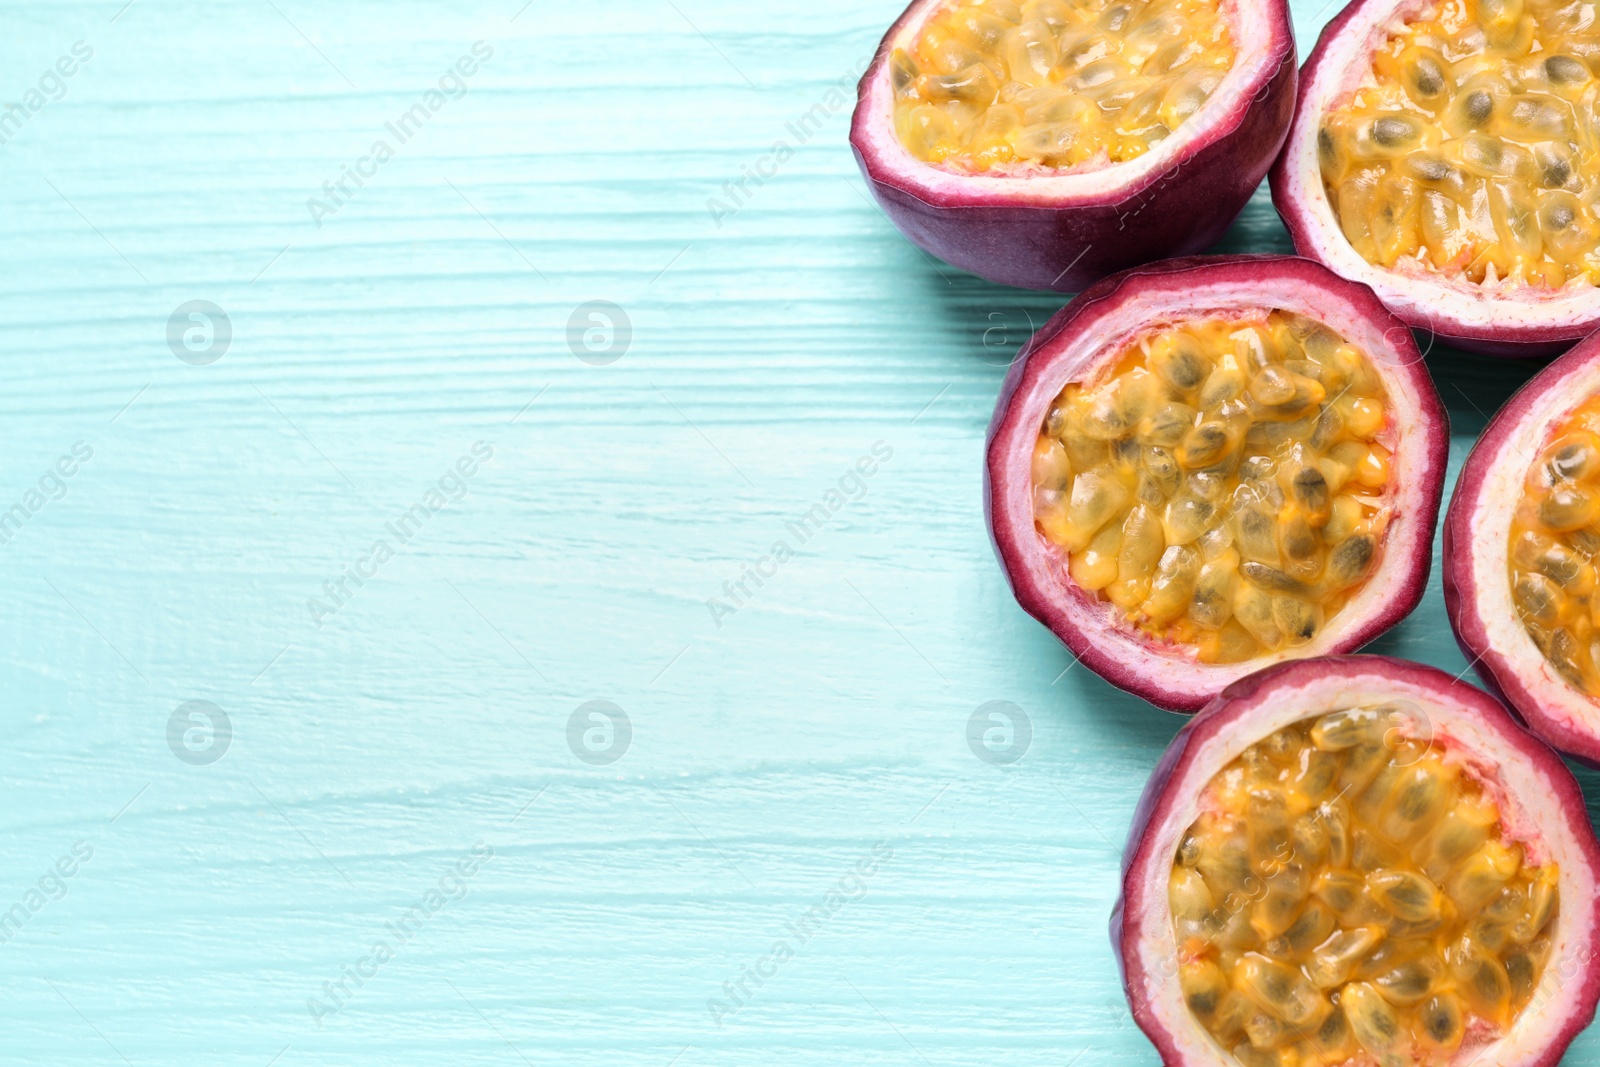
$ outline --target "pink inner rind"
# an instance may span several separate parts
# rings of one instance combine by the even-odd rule
[[[1254,46],[1253,53],[1269,57],[1259,75],[1231,108],[1220,112],[1204,109],[1172,134],[1184,147],[1172,166],[1139,178],[1117,177],[1136,173],[1132,163],[1105,167],[1092,193],[1069,197],[1041,197],[1037,180],[1015,177],[1006,191],[989,189],[928,165],[895,175],[881,157],[896,144],[887,69],[888,45],[905,24],[942,0],[915,0],[889,30],[859,84],[851,131],[851,146],[876,200],[901,232],[930,254],[989,280],[1018,287],[1074,292],[1114,271],[1162,257],[1199,252],[1214,243],[1237,216],[1267,172],[1286,135],[1293,108],[1297,73],[1293,36],[1285,0],[1242,0],[1266,11],[1271,38]]]
[[[1600,927],[1600,854],[1579,784],[1555,752],[1517,725],[1502,705],[1487,694],[1436,669],[1389,657],[1362,655],[1301,660],[1270,667],[1231,685],[1180,730],[1156,767],[1139,802],[1124,853],[1122,892],[1111,914],[1110,932],[1135,1022],[1157,1048],[1165,1064],[1224,1062],[1201,1054],[1209,1039],[1186,1007],[1163,1006],[1160,992],[1176,980],[1146,971],[1140,939],[1171,935],[1165,888],[1174,857],[1156,846],[1161,829],[1176,820],[1182,799],[1175,787],[1196,755],[1215,738],[1230,738],[1240,746],[1272,730],[1261,728],[1262,718],[1300,710],[1291,706],[1297,693],[1324,691],[1339,685],[1370,688],[1376,695],[1390,689],[1428,694],[1433,734],[1454,742],[1467,720],[1494,738],[1493,750],[1473,753],[1486,765],[1504,768],[1519,760],[1541,781],[1540,795],[1513,797],[1512,801],[1536,810],[1539,819],[1524,818],[1519,830],[1550,840],[1570,834],[1576,848],[1551,857],[1562,866],[1564,887],[1570,878],[1589,891],[1579,894],[1563,893],[1561,923],[1571,939],[1561,960],[1551,960],[1551,968],[1566,963],[1573,973],[1559,972],[1558,995],[1567,1005],[1550,1026],[1549,1012],[1542,1012],[1529,1023],[1550,1030],[1508,1061],[1535,1067],[1553,1067],[1576,1035],[1592,1021],[1600,994],[1600,970],[1593,965],[1596,932]],[[1302,708],[1307,715],[1335,709],[1318,705]]]
[[[1555,356],[1600,326],[1600,290],[1592,299],[1525,295],[1519,300],[1493,297],[1465,281],[1455,284],[1411,278],[1366,263],[1350,248],[1323,192],[1315,145],[1322,113],[1352,90],[1361,71],[1338,68],[1331,53],[1351,35],[1360,34],[1381,44],[1396,17],[1427,6],[1422,0],[1356,0],[1326,25],[1300,73],[1298,96],[1289,133],[1269,176],[1273,203],[1289,231],[1297,252],[1373,287],[1380,299],[1410,326],[1448,344],[1484,354],[1520,358]],[[1555,318],[1539,311],[1561,304]],[[1468,313],[1486,317],[1488,321],[1465,321]],[[1527,321],[1528,313],[1551,321]]]
[[[1446,606],[1458,643],[1485,683],[1500,694],[1530,729],[1559,750],[1591,766],[1600,767],[1600,704],[1574,689],[1549,667],[1515,616],[1497,620],[1489,607],[1489,581],[1509,589],[1508,540],[1489,542],[1483,530],[1489,515],[1514,511],[1519,501],[1488,490],[1491,474],[1515,473],[1519,494],[1522,477],[1535,458],[1511,438],[1531,422],[1557,419],[1588,397],[1589,387],[1572,387],[1575,377],[1600,374],[1600,334],[1591,336],[1535,375],[1501,408],[1478,439],[1461,470],[1444,523],[1442,577]]]
[[[1207,294],[1228,289],[1293,289],[1308,306],[1358,317],[1383,350],[1367,347],[1394,400],[1411,396],[1417,409],[1405,424],[1408,433],[1423,435],[1411,463],[1395,462],[1396,499],[1411,502],[1399,508],[1385,538],[1383,556],[1367,584],[1384,592],[1363,614],[1329,625],[1329,644],[1304,650],[1299,655],[1351,652],[1403,619],[1420,601],[1431,564],[1431,536],[1437,516],[1448,457],[1448,418],[1408,329],[1385,309],[1367,287],[1342,279],[1312,261],[1284,255],[1182,258],[1133,269],[1096,284],[1051,319],[1021,351],[1002,385],[986,442],[984,505],[992,542],[1019,605],[1054,632],[1079,660],[1111,683],[1168,710],[1187,712],[1200,708],[1228,684],[1264,665],[1264,660],[1213,666],[1112,622],[1115,610],[1043,566],[1030,495],[1022,492],[1038,427],[1026,399],[1042,391],[1053,396],[1068,380],[1080,380],[1119,353],[1113,338],[1100,336],[1115,329],[1127,334],[1163,318],[1135,319],[1127,310],[1134,301],[1161,307],[1166,319],[1210,313]],[[1079,363],[1071,349],[1082,333],[1099,342],[1094,358]],[[1354,601],[1344,612],[1362,610]]]

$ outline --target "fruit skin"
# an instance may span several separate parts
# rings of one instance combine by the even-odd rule
[[[900,231],[929,254],[990,281],[1025,288],[1075,292],[1109,273],[1158,258],[1202,251],[1222,236],[1262,180],[1284,140],[1294,103],[1298,68],[1286,0],[1243,0],[1263,21],[1248,40],[1239,40],[1234,74],[1253,63],[1257,68],[1223,110],[1211,111],[1234,82],[1226,80],[1211,101],[1167,140],[1174,151],[1153,150],[1137,160],[1065,179],[962,176],[938,170],[909,156],[894,132],[888,59],[894,43],[920,25],[941,0],[914,0],[887,33],[861,81],[849,139],[875,199]],[[1066,180],[1071,189],[1044,193],[1041,184]]]
[[[1545,444],[1551,427],[1583,399],[1600,391],[1600,334],[1592,335],[1533,377],[1501,408],[1478,439],[1461,470],[1444,523],[1442,575],[1446,607],[1458,643],[1487,685],[1499,693],[1533,732],[1558,749],[1590,766],[1600,767],[1600,704],[1569,686],[1548,663],[1517,616],[1510,597],[1508,569],[1509,525],[1529,466]]]
[[[1178,841],[1193,817],[1184,810],[1214,773],[1250,743],[1295,719],[1357,702],[1406,699],[1424,710],[1434,739],[1475,756],[1484,776],[1502,788],[1513,807],[1502,800],[1502,816],[1512,821],[1515,832],[1533,831],[1561,866],[1559,927],[1546,981],[1523,1016],[1499,1042],[1472,1051],[1485,1063],[1553,1067],[1576,1035],[1593,1019],[1600,994],[1600,902],[1595,892],[1600,876],[1600,852],[1578,783],[1554,751],[1518,726],[1499,701],[1437,669],[1391,657],[1360,655],[1301,660],[1268,668],[1231,685],[1179,731],[1154,771],[1139,804],[1125,849],[1121,894],[1111,916],[1110,933],[1134,1019],[1169,1066],[1226,1063],[1183,1001],[1177,987],[1167,883]]]
[[[1410,0],[1356,0],[1326,25],[1301,72],[1294,118],[1280,156],[1270,171],[1272,199],[1291,235],[1297,253],[1327,265],[1341,275],[1369,285],[1389,309],[1410,326],[1439,341],[1475,352],[1518,359],[1555,356],[1600,327],[1600,289],[1569,295],[1531,294],[1519,300],[1489,299],[1472,282],[1401,276],[1368,263],[1349,245],[1327,201],[1317,158],[1317,133],[1326,104],[1353,88],[1358,74],[1370,68],[1371,51],[1362,49],[1363,42],[1375,43],[1398,11],[1415,9]]]
[[[1101,281],[1066,305],[1023,347],[1001,387],[986,444],[984,503],[992,543],[1019,605],[1045,625],[1083,662],[1106,680],[1169,711],[1195,712],[1231,683],[1274,660],[1353,651],[1399,622],[1420,602],[1431,564],[1431,545],[1448,457],[1448,417],[1408,328],[1384,309],[1369,288],[1340,278],[1318,264],[1298,257],[1266,255],[1180,258],[1135,268]],[[1049,405],[1064,384],[1118,354],[1121,341],[1150,322],[1189,310],[1205,313],[1267,306],[1285,307],[1323,321],[1364,350],[1382,374],[1397,424],[1407,429],[1406,451],[1396,453],[1393,478],[1396,508],[1379,560],[1360,593],[1309,644],[1238,664],[1201,664],[1188,654],[1160,646],[1127,628],[1113,626],[1116,609],[1078,588],[1048,554],[1034,526],[1030,466],[1033,446]]]

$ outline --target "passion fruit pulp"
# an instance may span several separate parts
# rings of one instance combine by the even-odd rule
[[[1532,378],[1492,419],[1462,468],[1444,527],[1444,592],[1456,639],[1485,681],[1501,693],[1532,730],[1563,752],[1600,767],[1600,592],[1596,588],[1596,567],[1600,565],[1600,336],[1590,337]]]
[[[874,195],[900,230],[927,252],[990,280],[1029,288],[1075,291],[1115,270],[1169,254],[1199,251],[1221,236],[1267,171],[1287,129],[1296,76],[1293,41],[1284,0],[1158,0],[1142,5],[1120,0],[915,0],[888,33],[861,82],[850,140]]]
[[[1600,854],[1577,783],[1556,754],[1518,726],[1493,698],[1434,669],[1381,656],[1315,658],[1276,666],[1234,684],[1182,729],[1151,778],[1134,823],[1112,932],[1135,1019],[1167,1062],[1315,1067],[1335,1064],[1554,1063],[1594,1014],[1600,983],[1593,961],[1600,913],[1594,894]]]
[[[1121,163],[1140,157],[1189,119],[1215,91],[1236,57],[1231,35],[1216,6],[1206,0],[1157,0],[1145,5],[995,0],[967,0],[930,19],[910,48],[895,48],[890,57],[897,134],[917,158],[953,171],[1024,174],[1043,168],[1065,168],[1098,162]]]
[[[1231,682],[1274,660],[1352,650],[1394,624],[1416,605],[1425,583],[1447,449],[1447,420],[1409,332],[1366,289],[1292,257],[1223,257],[1164,262],[1109,278],[1082,295],[1047,324],[1021,352],[1001,390],[987,448],[986,505],[997,553],[1019,603],[1105,679],[1170,710],[1194,711]]]
[[[1593,71],[1600,62],[1600,28],[1552,0],[1358,0],[1326,27],[1302,74],[1297,112],[1283,153],[1272,172],[1273,196],[1300,252],[1370,286],[1401,319],[1463,347],[1505,355],[1546,355],[1558,352],[1600,326],[1600,218],[1594,205],[1600,186],[1600,94]]]

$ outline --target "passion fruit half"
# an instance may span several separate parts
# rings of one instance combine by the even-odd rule
[[[1600,27],[1582,6],[1548,0],[1357,0],[1326,27],[1302,73],[1295,121],[1271,179],[1274,200],[1300,252],[1370,286],[1401,319],[1461,347],[1502,355],[1555,355],[1600,325],[1600,80]]]
[[[1600,987],[1596,966],[1600,853],[1578,784],[1556,753],[1520,727],[1494,698],[1433,668],[1380,656],[1310,659],[1272,667],[1232,685],[1178,733],[1147,786],[1129,839],[1122,890],[1110,929],[1135,1020],[1170,1065],[1317,1067],[1321,1065],[1555,1064],[1575,1035],[1593,1019]]]
[[[1232,682],[1276,660],[1353,650],[1396,623],[1416,605],[1426,582],[1448,448],[1447,418],[1409,330],[1383,308],[1369,289],[1295,257],[1241,256],[1166,261],[1107,278],[1074,300],[1023,347],[1001,390],[986,446],[985,503],[995,549],[1019,603],[1103,678],[1166,709],[1194,712]]]
[[[1595,588],[1600,549],[1600,334],[1587,339],[1533,377],[1492,419],[1462,468],[1445,522],[1443,579],[1446,604],[1460,646],[1486,682],[1501,693],[1532,730],[1561,751],[1600,767],[1600,592]]]
[[[1278,153],[1292,112],[1296,71],[1294,45],[1285,0],[914,0],[888,32],[860,83],[850,140],[873,194],[899,230],[925,251],[963,269],[1004,285],[1073,292],[1117,269],[1169,255],[1201,251],[1219,237],[1240,211]]]

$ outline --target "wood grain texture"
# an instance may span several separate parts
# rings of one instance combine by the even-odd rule
[[[718,0],[611,0],[595,5],[230,3],[5,3],[0,94],[15,101],[80,40],[94,55],[0,152],[8,210],[0,215],[0,506],[19,501],[80,440],[94,453],[0,550],[0,912],[21,902],[80,841],[94,853],[0,948],[1,1061],[34,1064],[863,1064],[1115,1065],[1156,1061],[1126,1010],[1105,932],[1123,839],[1143,781],[1179,724],[1085,672],[1011,601],[986,542],[978,490],[983,430],[1008,359],[1062,298],[1000,289],[927,260],[868,203],[846,145],[843,109],[802,145],[785,128],[861,67],[896,6],[823,0],[762,10]],[[481,39],[494,55],[319,228],[307,206]],[[1438,350],[1429,354],[1456,427],[1452,463],[1531,368]],[[568,350],[568,316],[596,298],[624,306],[635,333],[619,362],[593,367]],[[175,307],[200,298],[226,310],[234,336],[221,360],[198,367],[175,358],[166,334]],[[991,699],[1023,708],[1034,737],[1015,766],[980,763],[966,743],[968,717]],[[634,733],[620,762],[590,767],[568,747],[569,717],[591,699],[623,707]],[[224,708],[234,736],[219,762],[185,764],[168,745],[168,719],[191,699]],[[1434,576],[1422,608],[1377,648],[1461,671]],[[803,544],[786,530],[878,444],[893,451],[853,501]],[[494,454],[403,546],[386,530],[481,440]],[[402,946],[390,931],[478,842],[494,853]],[[783,138],[795,154],[720,226],[706,203]],[[394,554],[319,627],[306,604],[382,539]],[[785,537],[796,553],[718,625],[706,603]],[[1221,247],[1285,252],[1288,238],[1261,192]],[[719,1021],[707,1006],[785,938],[795,953]],[[307,1006],[383,939],[394,952],[320,1021]],[[849,898],[802,942],[788,929],[842,884]],[[1301,6],[1301,52],[1330,11]],[[1600,1045],[1584,1037],[1568,1062],[1595,1062]]]

